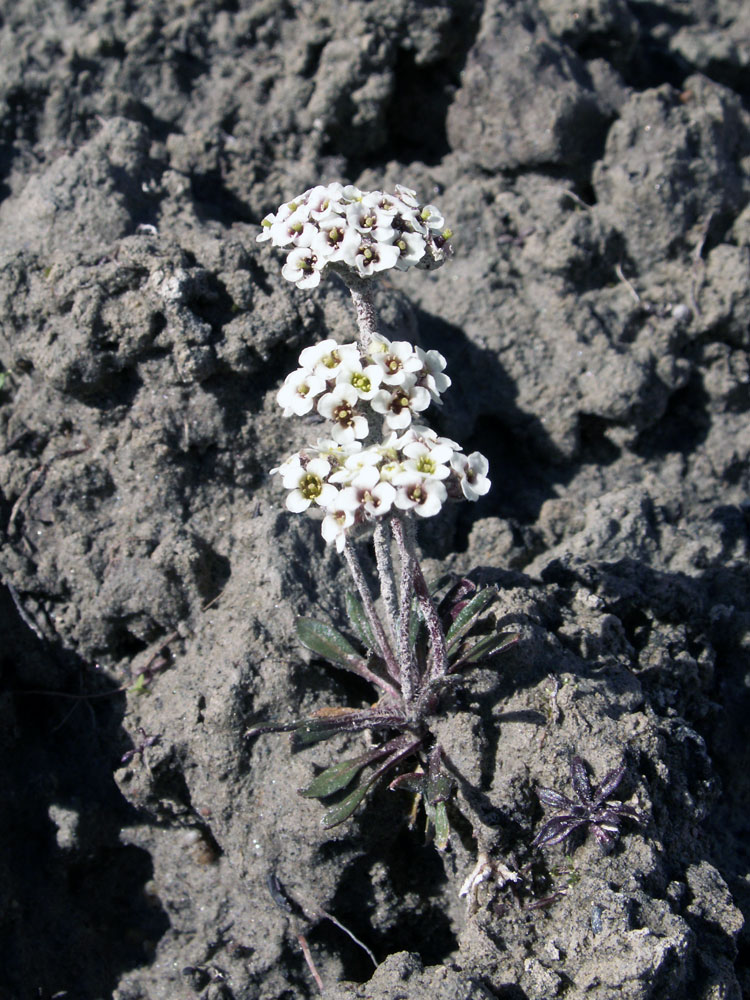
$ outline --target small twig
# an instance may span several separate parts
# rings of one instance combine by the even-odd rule
[[[299,931],[296,936],[304,957],[306,963],[322,996],[325,994],[324,984],[315,964],[306,937]]]
[[[574,192],[568,189],[562,189],[561,193],[568,197],[581,207],[587,211],[591,211],[591,206],[584,201]]]
[[[25,624],[34,632],[38,639],[42,642],[46,641],[44,635],[36,623],[26,611],[23,606],[17,591],[13,585],[9,582],[5,580],[5,585],[8,590],[19,615]]]
[[[624,284],[629,291],[636,303],[640,305],[642,301],[637,291],[633,285],[625,275],[620,262],[618,262],[615,267],[615,272],[620,282]]]
[[[334,916],[321,908],[319,911],[320,916],[330,921],[341,930],[357,945],[366,953],[372,962],[375,968],[378,964],[372,950],[359,939],[343,924]]]
[[[306,963],[316,983],[321,994],[325,995],[325,988],[312,956],[308,941],[299,926],[301,920],[313,921],[327,919],[346,934],[352,941],[365,951],[375,967],[378,965],[373,952],[334,916],[315,904],[310,905],[297,898],[286,889],[274,872],[269,872],[266,877],[266,885],[275,904],[289,916],[293,929]]]

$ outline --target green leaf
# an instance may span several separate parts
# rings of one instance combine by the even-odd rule
[[[379,648],[375,641],[370,624],[365,613],[363,605],[360,599],[351,591],[347,591],[345,595],[346,608],[349,620],[357,636],[366,648],[373,652],[378,652]]]
[[[145,673],[138,674],[134,684],[127,689],[127,693],[134,694],[143,694],[148,693],[148,687]]]
[[[320,774],[305,788],[298,791],[301,796],[312,798],[324,798],[347,787],[360,771],[368,764],[387,754],[387,747],[378,747],[355,758],[345,760],[329,767]]]
[[[492,587],[487,587],[475,594],[456,617],[445,636],[449,652],[459,639],[470,629],[487,605],[496,598],[497,593]]]
[[[444,771],[439,771],[434,775],[429,775],[426,780],[424,790],[426,800],[432,805],[437,805],[446,801],[450,796],[453,789],[453,781]]]
[[[474,663],[492,656],[507,649],[520,640],[520,633],[514,632],[506,632],[499,635],[493,634],[480,638],[468,651],[461,656],[461,663]]]
[[[364,660],[357,651],[341,633],[332,626],[307,618],[298,618],[296,622],[297,637],[304,646],[313,652],[333,663],[341,665],[350,669],[355,666],[366,665]]]
[[[444,851],[448,846],[450,835],[450,826],[446,806],[444,802],[439,802],[436,806],[433,820],[435,829],[434,840],[436,848],[440,851]]]
[[[352,814],[363,800],[367,793],[372,782],[368,781],[358,787],[338,803],[326,810],[321,820],[321,824],[325,829],[329,829],[346,821]]]

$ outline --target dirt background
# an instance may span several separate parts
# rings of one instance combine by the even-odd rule
[[[5,1000],[256,1000],[316,996],[295,935],[304,930],[332,1000],[544,1000],[548,998],[737,1000],[750,994],[750,848],[748,458],[750,447],[750,7],[741,0],[319,0],[4,0],[0,5],[0,404],[0,608],[0,996]],[[428,574],[454,569],[500,585],[499,623],[520,629],[523,642],[446,704],[440,735],[462,775],[457,834],[444,858],[407,826],[408,798],[381,789],[345,828],[322,831],[319,805],[295,793],[331,755],[324,745],[292,756],[285,737],[243,738],[250,722],[369,698],[367,686],[306,656],[292,636],[300,612],[342,621],[344,570],[311,521],[287,514],[268,470],[316,429],[278,416],[273,395],[303,346],[330,335],[351,339],[354,313],[335,278],[306,295],[280,278],[280,256],[254,240],[261,217],[309,185],[334,178],[370,187],[404,183],[441,207],[458,236],[456,260],[438,272],[395,275],[378,292],[386,329],[444,352],[453,381],[438,427],[491,459],[493,493],[423,526]],[[625,762],[619,796],[644,812],[607,855],[590,839],[571,853],[529,850],[543,817],[534,789],[547,784],[568,792],[571,753],[588,760],[595,778]],[[379,969],[330,920],[296,922],[271,900],[269,872],[308,908],[332,912],[376,953]],[[525,878],[514,885],[495,875],[469,904],[457,892],[476,861],[477,844]]]

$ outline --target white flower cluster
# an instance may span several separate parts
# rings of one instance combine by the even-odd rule
[[[381,191],[364,192],[354,186],[335,182],[311,188],[263,219],[259,242],[270,240],[273,246],[290,248],[282,275],[302,289],[317,287],[325,268],[349,269],[362,278],[392,267],[403,270],[413,267],[432,269],[441,265],[452,253],[449,241],[453,234],[445,226],[444,218],[436,206],[420,204],[413,190],[396,185],[394,195]]]
[[[436,351],[425,351],[404,341],[392,341],[377,335],[364,354],[356,344],[337,345],[333,339],[301,351],[299,368],[288,376],[277,397],[285,416],[307,414],[314,410],[332,423],[330,437],[292,456],[272,472],[281,474],[284,487],[290,491],[285,504],[293,513],[317,508],[323,511],[322,535],[343,551],[347,529],[398,509],[426,517],[436,515],[448,497],[475,500],[490,489],[487,458],[477,452],[466,456],[457,443],[414,421],[451,383],[444,373],[445,359]],[[383,439],[372,444],[373,419],[382,416]]]

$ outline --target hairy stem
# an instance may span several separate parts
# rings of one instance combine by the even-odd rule
[[[422,613],[429,633],[432,658],[429,680],[435,680],[446,676],[448,667],[447,647],[445,637],[445,633],[436,607],[431,596],[418,561],[415,561],[414,584]]]
[[[387,620],[392,638],[397,638],[398,633],[399,609],[392,558],[389,525],[386,518],[378,518],[375,523],[374,534],[374,545],[377,565],[381,588],[381,592],[387,615]]]
[[[399,547],[401,563],[400,613],[399,617],[398,646],[399,657],[402,668],[402,689],[406,703],[411,706],[418,696],[419,679],[415,653],[410,641],[411,610],[417,561],[415,547],[413,520],[407,516],[403,518],[394,517],[392,521],[393,533]]]
[[[352,274],[347,274],[344,279],[349,288],[356,311],[360,345],[363,351],[368,351],[372,337],[378,332],[377,314],[374,306],[371,279],[364,279]]]
[[[437,609],[430,594],[416,554],[416,546],[414,526],[411,520],[400,521],[394,520],[393,527],[400,549],[403,567],[408,563],[411,569],[409,581],[409,602],[411,598],[412,588],[416,593],[419,602],[420,610],[428,631],[432,661],[428,680],[435,680],[447,675],[448,661],[445,634]],[[401,631],[408,636],[408,618],[405,626],[402,616]],[[404,608],[404,584],[402,584],[401,603]]]
[[[350,541],[346,538],[344,550],[345,557],[351,573],[360,595],[367,618],[389,674],[399,684],[401,679],[399,665],[395,657],[381,621],[375,609],[373,598],[353,546]]]

